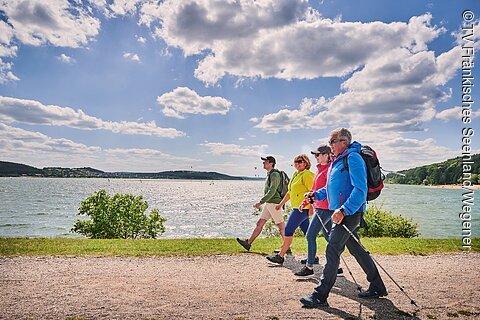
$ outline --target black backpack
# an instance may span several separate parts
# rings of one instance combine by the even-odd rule
[[[367,201],[373,200],[377,198],[380,194],[384,186],[385,175],[382,173],[381,168],[376,152],[370,147],[364,144],[361,148],[360,154],[366,165],[367,177],[367,184],[368,188],[367,197]],[[343,158],[344,169],[349,170],[348,166],[347,157]]]
[[[283,171],[276,169],[272,169],[272,171],[278,172],[280,175],[281,180],[278,188],[277,191],[282,199],[287,194],[288,190],[288,185],[290,181],[290,179],[287,174]]]

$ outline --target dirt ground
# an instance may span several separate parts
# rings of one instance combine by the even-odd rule
[[[376,256],[377,260],[419,305],[421,309],[417,311],[410,301],[383,272],[382,276],[389,290],[389,295],[383,299],[365,300],[357,297],[357,291],[350,275],[346,272],[346,277],[338,279],[329,298],[330,307],[322,310],[302,308],[298,299],[311,293],[318,280],[322,266],[316,266],[317,280],[297,280],[292,272],[300,269],[299,257],[288,257],[284,267],[269,265],[264,257],[258,254],[245,253],[231,256],[224,255],[201,257],[153,257],[149,258],[115,257],[0,257],[0,319],[239,319],[465,319],[480,319],[480,253],[445,254],[428,256]],[[367,282],[360,268],[352,256],[345,256],[346,260],[355,277],[363,287],[367,287]]]

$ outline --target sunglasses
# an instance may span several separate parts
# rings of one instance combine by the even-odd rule
[[[294,161],[294,163],[302,163],[305,161],[301,160],[298,160]]]
[[[329,142],[330,146],[331,145],[338,142],[345,141],[347,140],[343,139],[331,139]]]

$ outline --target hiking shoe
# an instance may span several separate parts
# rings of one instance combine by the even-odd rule
[[[291,248],[288,248],[286,252],[287,255],[292,255],[292,253]],[[275,254],[279,254],[281,250],[279,249],[275,249],[274,252]]]
[[[266,259],[275,264],[283,265],[285,259],[279,255],[277,254],[272,256],[267,256]]]
[[[337,277],[344,277],[343,269],[342,268],[338,268],[337,275]]]
[[[385,291],[365,290],[367,291],[363,290],[357,295],[361,298],[377,298],[385,296],[389,295],[387,291]]]
[[[319,258],[317,255],[314,259],[314,263],[312,264],[319,264]],[[301,264],[305,264],[307,263],[307,259],[303,259],[299,262],[301,262]]]
[[[247,240],[243,240],[239,238],[236,238],[237,242],[246,250],[249,251],[251,247],[251,246],[248,242]]]
[[[294,275],[299,277],[306,278],[312,278],[314,276],[314,272],[313,269],[307,268],[309,267],[304,266],[300,271],[295,273]]]
[[[300,301],[303,305],[303,307],[308,308],[324,308],[329,307],[327,300],[321,300],[317,298],[316,298],[313,294],[306,297],[301,298]]]

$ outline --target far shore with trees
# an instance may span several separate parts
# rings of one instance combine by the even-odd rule
[[[458,157],[443,162],[414,168],[406,170],[399,171],[400,174],[392,173],[388,174],[385,182],[396,184],[423,185],[445,187],[450,185],[455,186],[461,186],[463,177],[462,158]],[[471,162],[474,162],[471,166],[471,176],[469,180],[477,186],[480,182],[480,153],[472,156]]]

